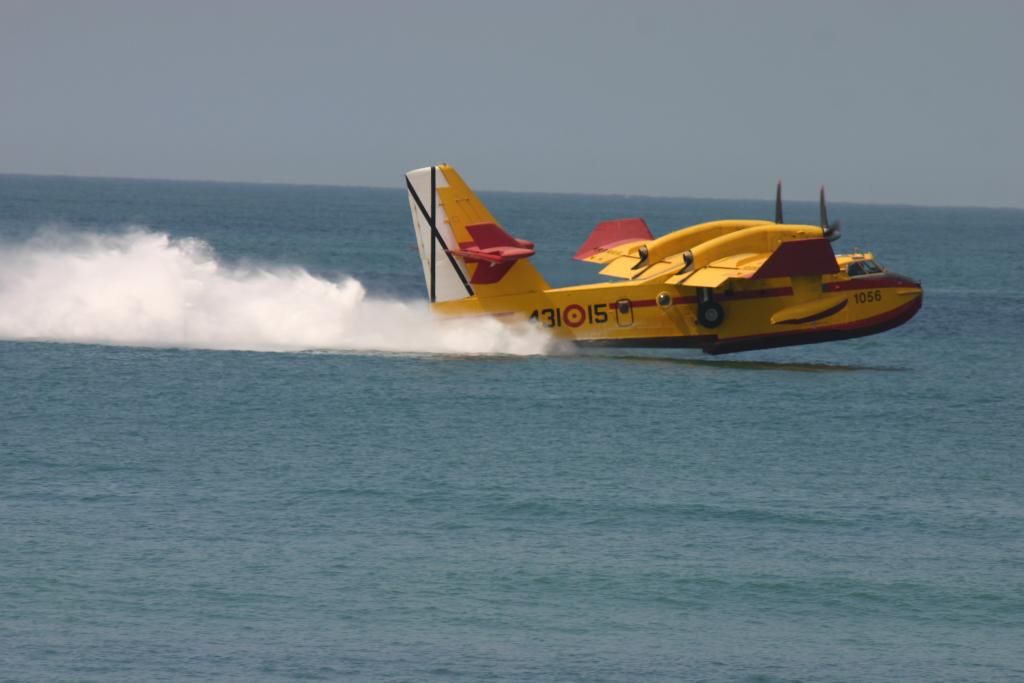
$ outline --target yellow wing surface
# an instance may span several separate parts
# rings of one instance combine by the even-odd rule
[[[639,218],[601,223],[574,258],[605,265],[600,274],[627,280],[663,281],[668,284],[715,289],[730,279],[760,279],[772,277],[834,273],[838,268],[822,229],[816,226],[781,225],[759,220],[721,220],[690,226],[658,238],[641,239],[641,231],[633,222],[644,223]],[[815,242],[786,248],[776,257],[776,251],[789,242],[802,242],[809,240]]]

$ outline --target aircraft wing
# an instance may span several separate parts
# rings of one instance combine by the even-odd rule
[[[752,279],[771,255],[767,253],[745,253],[726,257],[715,260],[706,266],[690,272],[674,276],[666,280],[666,284],[685,284],[686,286],[716,288],[730,279]]]
[[[622,257],[628,257],[632,251],[633,265],[639,261],[636,251],[637,246],[654,239],[645,221],[637,217],[601,222],[597,226],[575,255],[574,259],[593,263],[608,264]]]
[[[748,279],[751,275],[735,269],[719,268],[709,266],[693,272],[674,276],[666,280],[666,284],[673,285],[684,284],[688,286],[714,289],[731,279]]]
[[[715,221],[693,225],[654,239],[643,219],[632,218],[600,223],[574,258],[581,260],[598,263],[605,266],[601,274],[610,277],[632,280],[642,276],[646,278],[680,270],[683,266],[685,253],[701,245],[730,234],[760,225],[768,225],[767,221],[739,220]]]
[[[761,279],[820,275],[838,272],[838,264],[827,239],[816,238],[794,240],[782,243],[771,253],[742,253],[721,258],[691,272],[676,275],[666,280],[666,284],[682,284],[686,286],[716,288],[730,279]]]
[[[632,268],[640,263],[640,258],[635,252],[632,254],[626,254],[618,255],[610,259],[606,265],[600,272],[601,275],[623,279],[631,279],[639,273]],[[638,242],[629,246],[634,247],[644,243]]]

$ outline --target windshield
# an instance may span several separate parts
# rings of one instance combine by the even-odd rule
[[[847,267],[847,272],[850,277],[855,277],[869,274],[873,274],[883,272],[883,269],[873,260],[862,260],[849,263]]]

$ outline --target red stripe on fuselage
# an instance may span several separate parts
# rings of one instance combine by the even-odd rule
[[[789,286],[780,288],[770,288],[758,290],[727,292],[714,297],[716,301],[727,301],[760,298],[791,296],[794,292]],[[631,308],[639,308],[656,306],[657,302],[653,298],[643,300],[630,300]],[[698,302],[697,296],[681,296],[672,298],[673,305],[693,304]],[[607,304],[613,307],[617,305],[618,301]]]
[[[875,275],[860,276],[847,280],[826,283],[822,284],[822,292],[831,292],[870,289],[905,287],[920,287],[920,283],[901,276],[883,273]]]
[[[727,292],[715,297],[716,300],[721,301],[737,300],[758,298],[789,296],[793,295],[793,290],[789,287],[783,287],[781,288],[771,288],[759,290],[737,291],[731,293]]]

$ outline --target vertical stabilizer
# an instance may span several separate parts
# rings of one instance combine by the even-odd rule
[[[446,218],[444,210],[438,200],[439,184],[446,184],[446,180],[435,165],[411,171],[405,175],[414,228],[430,301],[445,301],[463,298],[474,295],[464,264],[450,252],[458,247],[458,243]]]
[[[480,200],[450,165],[440,165],[417,169],[406,174],[406,182],[417,241],[430,301],[441,302],[475,296],[482,298],[545,290],[549,286],[527,258],[533,252],[512,262],[495,263],[493,259],[466,257],[466,253],[489,248],[489,244],[478,244],[471,227],[479,234],[491,235],[494,231],[483,230],[484,224],[493,225],[496,230],[504,234],[497,222]],[[511,238],[520,245],[532,244]]]

